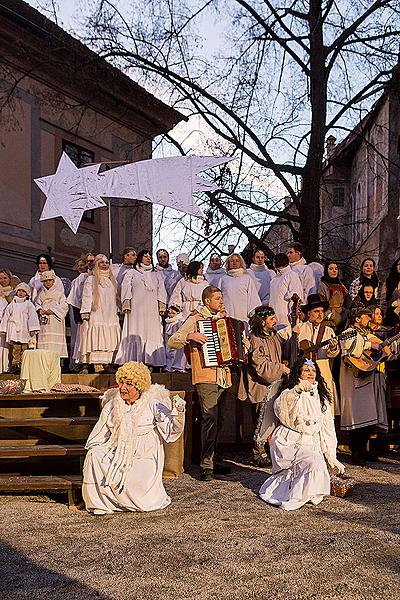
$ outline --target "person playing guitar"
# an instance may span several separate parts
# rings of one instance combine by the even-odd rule
[[[321,299],[318,294],[310,294],[307,299],[307,304],[302,306],[302,310],[306,317],[306,321],[300,322],[300,332],[298,338],[299,349],[305,357],[310,359],[318,364],[320,370],[332,399],[331,407],[333,414],[338,413],[338,397],[331,370],[331,359],[335,358],[340,352],[340,348],[333,329],[323,324],[325,312],[329,306],[329,302]],[[313,351],[307,351],[311,346],[316,346]]]

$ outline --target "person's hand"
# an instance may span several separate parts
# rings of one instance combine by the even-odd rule
[[[194,333],[189,333],[186,338],[186,341],[189,341],[197,343],[202,345],[207,342],[207,336],[202,333],[198,332],[192,332]]]
[[[81,317],[83,321],[89,321],[90,317],[90,313],[81,313]]]
[[[371,349],[376,350],[380,350],[381,348],[381,347],[380,343],[376,342],[372,342],[371,345]]]
[[[301,394],[303,391],[306,392],[311,392],[313,389],[313,384],[309,381],[302,380],[302,381],[295,386],[294,390],[297,394]]]
[[[300,321],[298,318],[295,325],[292,329],[293,333],[299,334],[300,332],[301,327],[300,325]]]
[[[336,351],[338,347],[338,343],[336,339],[332,338],[329,342],[328,346],[330,351],[332,352]]]
[[[37,336],[36,335],[40,332],[38,331],[31,331],[29,332],[30,336],[31,337]]]
[[[289,368],[285,365],[283,365],[283,375],[288,376],[290,375],[290,368]]]
[[[50,309],[48,309],[44,311],[46,315],[52,315],[53,313],[54,312]]]
[[[335,469],[337,469],[339,474],[343,474],[345,470],[345,465],[344,465],[339,461],[336,458],[330,457],[327,458],[328,463],[332,470]]]
[[[251,344],[249,338],[245,337],[243,337],[243,344],[246,350],[249,351],[251,346]]]

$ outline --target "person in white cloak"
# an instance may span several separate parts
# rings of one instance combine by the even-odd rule
[[[289,323],[289,316],[292,306],[292,298],[295,293],[302,303],[303,299],[303,288],[298,274],[289,267],[289,260],[285,253],[277,253],[274,258],[274,266],[276,274],[272,279],[270,285],[270,305],[274,308],[277,320],[277,327],[281,326],[286,327]]]
[[[141,250],[138,255],[135,268],[126,272],[122,282],[121,298],[124,317],[121,340],[115,361],[118,365],[132,360],[142,362],[153,367],[163,367],[166,360],[161,316],[165,313],[167,300],[163,274],[154,270],[151,254],[148,250]]]
[[[19,373],[21,365],[23,352],[27,349],[29,344],[40,330],[40,325],[34,304],[29,300],[30,288],[28,284],[21,283],[16,286],[14,299],[9,303],[4,312],[0,327],[0,333],[5,334],[5,342],[11,346],[12,350],[12,358],[11,373]]]
[[[240,254],[234,253],[227,257],[225,264],[226,266],[226,274],[221,277],[217,285],[223,294],[224,302],[227,313],[230,317],[243,321],[248,326],[248,316],[251,311],[261,304],[261,301],[257,290],[255,277],[248,272],[243,258]]]
[[[100,254],[95,257],[95,265],[93,275],[86,278],[83,286],[81,312],[82,320],[80,346],[77,362],[88,364],[102,364],[106,370],[108,365],[114,362],[114,357],[120,341],[120,328],[118,316],[118,309],[119,299],[116,280],[109,267],[109,261],[105,255]]]
[[[165,372],[186,372],[188,365],[183,348],[177,349],[169,348],[168,343],[169,338],[178,331],[178,330],[183,323],[182,315],[180,310],[177,306],[171,305],[168,309],[167,313],[168,315],[165,321],[165,332],[164,337],[166,352],[166,363]]]
[[[198,309],[202,304],[202,293],[204,289],[210,285],[203,275],[203,263],[196,261],[191,261],[188,266],[186,271],[185,278],[180,280],[177,284],[171,296],[170,303],[180,308],[182,315],[182,319],[185,320],[193,311]]]
[[[155,266],[156,271],[162,273],[164,278],[164,283],[167,295],[167,301],[169,305],[170,299],[176,285],[178,281],[182,279],[182,276],[178,270],[173,269],[169,261],[169,254],[167,250],[163,249],[159,249],[156,253],[157,260],[158,264]]]
[[[30,295],[32,303],[35,303],[38,294],[41,290],[43,288],[43,284],[40,279],[40,275],[42,272],[53,271],[55,278],[55,285],[58,290],[64,293],[64,286],[62,281],[60,277],[56,276],[53,270],[53,261],[50,255],[46,254],[41,254],[36,257],[37,271],[35,275],[31,278],[29,282],[29,286],[31,289]]]
[[[288,245],[287,254],[290,264],[291,269],[295,271],[299,276],[302,284],[303,292],[303,299],[305,300],[308,296],[317,292],[316,280],[312,269],[306,262],[303,256],[303,246],[297,242],[293,242]]]
[[[256,278],[257,282],[257,289],[262,305],[268,306],[270,301],[270,286],[271,280],[276,274],[266,266],[265,261],[266,257],[264,251],[260,249],[256,249],[253,253],[252,258],[252,263],[249,268]]]
[[[55,276],[53,271],[41,272],[41,281],[44,287],[39,293],[35,302],[35,307],[39,315],[40,331],[38,335],[37,346],[38,349],[47,350],[57,353],[61,358],[67,358],[68,356],[66,341],[65,320],[68,310],[68,305],[64,294],[55,287]]]
[[[77,277],[72,281],[70,291],[66,299],[69,306],[69,315],[71,335],[70,344],[70,356],[69,367],[71,371],[76,371],[81,368],[76,359],[79,355],[80,339],[80,328],[83,321],[81,317],[80,310],[82,302],[83,286],[86,279],[89,275],[88,268],[88,259],[93,258],[94,262],[95,256],[90,253],[83,255],[74,262],[73,270],[78,273]]]
[[[336,455],[337,442],[329,396],[318,366],[311,359],[301,358],[294,365],[289,379],[280,384],[273,384],[274,388],[269,390],[263,410],[258,436],[265,440],[273,430],[270,444],[272,467],[272,475],[262,485],[259,491],[260,498],[268,503],[286,510],[296,510],[308,502],[316,506],[322,501],[324,496],[330,494],[330,478],[326,462],[340,473],[344,473],[344,465],[337,460]],[[277,420],[274,424],[271,406]],[[275,391],[275,396],[270,394]]]
[[[225,268],[222,265],[222,257],[218,254],[215,253],[210,256],[209,265],[206,271],[205,276],[209,284],[216,287],[222,275],[224,275],[226,272]]]
[[[121,289],[122,283],[123,278],[126,272],[134,268],[135,263],[137,258],[137,254],[136,250],[132,247],[126,247],[122,252],[122,264],[117,263],[110,265],[110,267],[117,281],[119,291]]]
[[[115,377],[119,387],[107,391],[103,396],[103,409],[99,419],[86,443],[87,454],[84,463],[82,492],[87,511],[97,516],[115,512],[130,511],[149,511],[166,508],[171,501],[164,488],[162,478],[164,459],[163,442],[175,442],[184,431],[185,409],[185,401],[176,395],[171,403],[168,390],[164,386],[155,384],[151,385],[151,376],[148,368],[141,363],[130,362],[119,368]]]
[[[8,343],[6,342],[6,338],[5,333],[0,333],[0,373],[8,372],[9,368],[10,347]],[[6,297],[0,295],[0,324],[1,324],[6,307],[7,309],[8,303]]]

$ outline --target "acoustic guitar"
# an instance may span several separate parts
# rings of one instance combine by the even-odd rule
[[[355,330],[351,330],[351,331],[343,333],[324,341],[317,344],[311,345],[310,341],[305,339],[299,343],[300,352],[301,356],[308,356],[312,354],[312,353],[316,353],[319,349],[329,344],[333,340],[342,341],[350,339],[356,337],[357,334]]]
[[[377,350],[372,349],[364,350],[360,358],[356,358],[352,356],[347,356],[343,359],[346,365],[357,370],[353,373],[357,376],[358,372],[365,373],[366,376],[375,369],[379,364],[389,353],[385,351],[392,343],[400,338],[400,333],[399,333],[389,338],[383,342],[380,338],[373,336],[369,337],[368,341],[380,344],[380,348]]]

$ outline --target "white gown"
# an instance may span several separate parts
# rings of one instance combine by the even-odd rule
[[[68,356],[66,341],[65,320],[68,310],[68,305],[64,294],[53,286],[48,290],[44,287],[39,293],[35,303],[35,307],[37,311],[42,308],[44,310],[51,309],[53,314],[47,315],[47,324],[40,324],[40,330],[37,341],[37,348],[43,350],[47,350],[55,352],[62,358],[67,358]]]
[[[251,264],[250,267],[251,272],[253,273],[257,281],[257,289],[262,305],[267,306],[269,305],[270,297],[270,287],[271,279],[275,276],[275,272],[271,270],[265,265],[259,265]]]
[[[262,304],[256,286],[255,277],[243,271],[243,269],[236,269],[229,271],[221,277],[217,286],[222,290],[224,303],[228,316],[242,321],[248,324],[248,314],[256,307]]]
[[[151,366],[163,367],[166,361],[163,334],[162,321],[159,313],[160,307],[159,303],[165,306],[167,301],[163,277],[162,273],[150,270],[141,272],[133,269],[127,271],[122,281],[121,300],[124,309],[128,302],[131,311],[125,314],[120,345],[117,353],[116,364],[123,364],[130,361],[139,361]]]
[[[206,272],[205,277],[210,285],[214,286],[218,286],[218,283],[221,277],[222,276],[226,274],[226,272],[225,268],[221,267],[217,269],[213,270],[209,267]]]
[[[79,360],[79,354],[81,335],[80,336],[82,323],[76,323],[75,320],[73,308],[74,307],[80,311],[82,303],[83,287],[86,280],[90,274],[86,272],[78,275],[72,282],[70,291],[67,297],[67,302],[69,305],[69,311],[71,335],[71,351],[70,368],[73,368],[75,362]]]
[[[303,290],[299,275],[288,266],[280,269],[279,271],[271,281],[270,286],[270,306],[274,309],[277,320],[277,326],[285,326],[289,325],[289,312],[291,308],[291,298],[295,293],[299,296],[301,304],[305,299],[303,296]]]
[[[6,341],[5,333],[0,333],[0,373],[7,372],[9,368],[9,357],[10,347]],[[8,305],[6,298],[0,296],[0,325],[5,311]]]
[[[123,511],[150,511],[165,508],[171,501],[164,488],[162,480],[164,460],[164,451],[162,441],[173,442],[179,438],[184,428],[184,412],[172,411],[168,390],[163,386],[154,384],[133,405],[126,405],[121,398],[118,389],[110,389],[103,397],[107,401],[98,421],[88,439],[86,446],[88,450],[83,469],[83,485],[82,492],[87,510],[101,509],[109,513]],[[117,434],[116,424],[121,432]]]
[[[197,281],[183,279],[179,280],[175,287],[170,299],[170,305],[176,305],[181,309],[182,319],[185,320],[193,310],[197,310],[202,304],[202,291],[211,284],[202,276],[198,276]]]
[[[170,300],[173,292],[177,283],[183,278],[179,271],[173,269],[171,265],[168,265],[168,267],[164,268],[157,264],[155,268],[157,272],[162,273],[164,280],[165,289],[166,289],[168,305],[171,304]]]
[[[117,292],[110,278],[106,276],[101,276],[98,288],[99,292],[99,302],[97,308],[94,307],[94,300],[93,289],[95,280],[95,276],[91,276],[84,281],[81,309],[81,314],[90,314],[90,321],[84,321],[80,329],[81,335],[79,353],[77,357],[77,362],[81,363],[100,364],[107,364],[112,363],[120,340],[120,328],[117,309]]]
[[[44,288],[43,284],[40,280],[40,274],[38,270],[35,275],[31,278],[28,285],[31,289],[31,300],[34,304],[40,291]],[[59,276],[55,276],[55,281],[54,286],[59,291],[64,293],[64,286],[62,281]],[[53,269],[51,272],[55,274]]]
[[[273,475],[266,480],[259,490],[259,494],[262,499],[270,504],[278,506],[286,510],[294,510],[309,502],[315,505],[320,503],[325,495],[330,495],[330,478],[324,456],[335,458],[337,442],[333,418],[330,406],[326,406],[326,410],[322,412],[316,383],[313,387],[313,393],[303,391],[300,395],[289,389],[283,391],[274,403],[274,411],[280,423],[273,433],[270,445]]]

